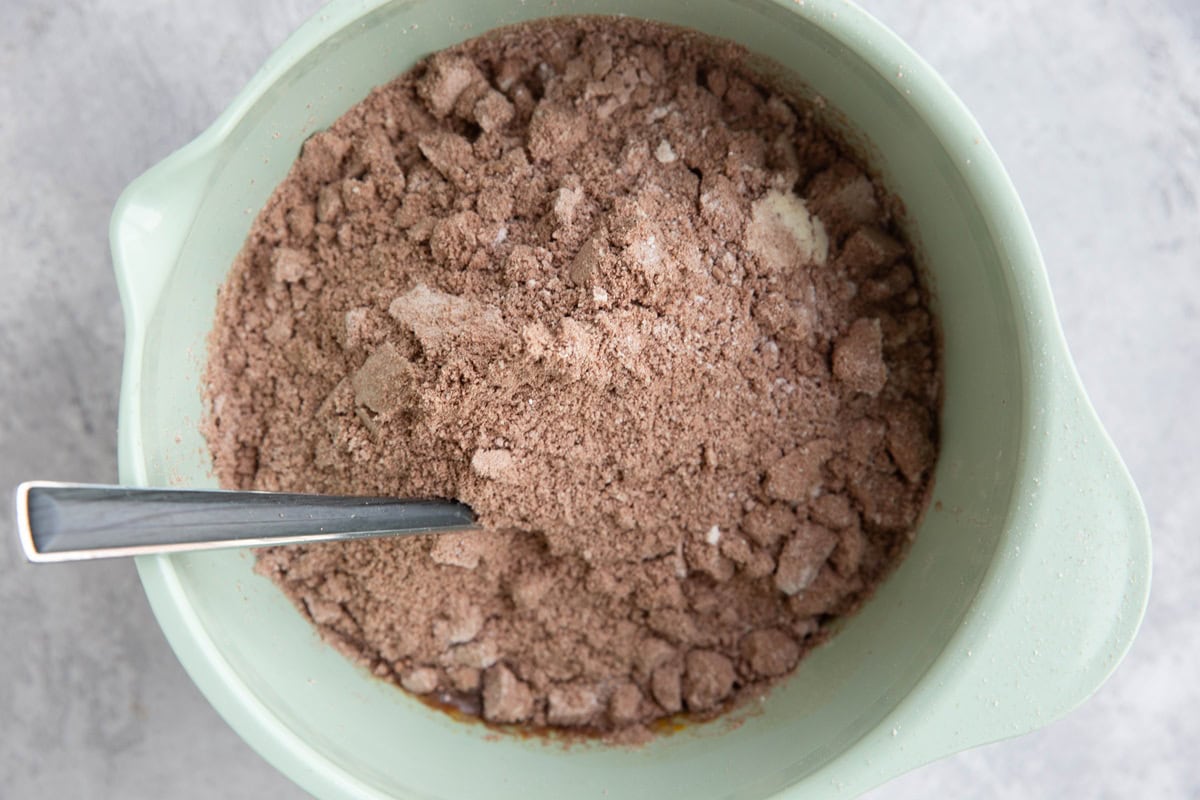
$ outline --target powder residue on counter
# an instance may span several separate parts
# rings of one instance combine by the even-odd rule
[[[835,618],[856,608],[902,554],[927,500],[935,456],[939,374],[933,321],[890,199],[799,102],[763,86],[742,65],[743,51],[687,32],[636,21],[588,18],[516,27],[432,56],[307,141],[295,166],[262,211],[221,292],[207,370],[208,436],[222,486],[245,489],[460,498],[476,509],[486,531],[260,550],[258,563],[335,647],[408,691],[454,704],[491,721],[635,735],[653,720],[680,712],[709,715],[789,674]]]

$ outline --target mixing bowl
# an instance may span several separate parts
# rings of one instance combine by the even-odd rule
[[[264,199],[284,176],[304,139],[422,56],[497,26],[538,17],[574,13],[625,13],[688,26],[736,40],[802,78],[809,92],[829,102],[902,202],[933,286],[945,340],[943,440],[933,504],[907,559],[867,607],[760,704],[729,721],[692,726],[636,750],[586,744],[565,748],[503,735],[449,718],[369,675],[323,643],[273,584],[252,573],[253,554],[237,551],[139,559],[138,570],[158,620],[187,670],[220,713],[263,756],[309,791],[322,798],[848,797],[941,755],[1042,727],[1082,702],[1106,679],[1130,645],[1142,615],[1149,585],[1149,533],[1137,491],[1085,398],[1060,332],[1038,249],[1015,191],[975,122],[941,80],[891,33],[854,6],[832,0],[392,0],[337,0],[298,30],[207,132],[133,183],[118,202],[112,225],[113,253],[128,326],[120,418],[120,474],[124,483],[211,486],[210,456],[196,423],[203,417],[199,381],[218,288]]]

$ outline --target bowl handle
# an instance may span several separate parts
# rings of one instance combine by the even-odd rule
[[[148,325],[194,220],[217,162],[216,149],[207,143],[215,135],[207,133],[146,172],[128,186],[117,201],[110,223],[110,240],[115,274],[124,314],[125,326],[125,349],[123,362],[118,433],[119,473],[123,484],[147,485],[147,466],[143,456],[143,436],[141,426],[132,422],[142,418],[141,378]]]
[[[1087,400],[1064,348],[1061,355],[1037,366],[1054,374],[1028,406],[1033,432],[1015,493],[1009,534],[1000,544],[985,585],[950,646],[918,686],[869,737],[877,740],[859,752],[873,752],[871,762],[834,767],[841,785],[854,784],[861,791],[922,764],[968,748],[1027,733],[1060,718],[1087,700],[1114,670],[1133,642],[1148,600],[1151,566],[1149,525],[1131,477]]]
[[[136,333],[144,330],[190,229],[216,164],[216,151],[205,142],[203,137],[174,153],[132,182],[118,198],[110,223],[110,238],[114,267],[125,315],[127,331]]]

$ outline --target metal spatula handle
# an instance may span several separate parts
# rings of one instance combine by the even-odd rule
[[[16,491],[17,526],[25,554],[30,561],[47,562],[210,549],[326,541],[373,536],[415,534],[475,528],[475,515],[467,505],[453,500],[379,498],[235,491],[145,488],[33,481],[21,484]]]

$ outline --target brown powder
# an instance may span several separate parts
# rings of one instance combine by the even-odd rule
[[[511,28],[434,56],[353,108],[328,131],[315,135],[260,215],[221,293],[208,370],[209,436],[221,485],[245,489],[459,497],[478,512],[487,532],[263,550],[258,562],[335,647],[411,692],[454,703],[491,721],[625,733],[677,711],[711,714],[790,672],[834,617],[857,607],[899,557],[926,502],[936,450],[937,352],[928,305],[885,195],[797,101],[768,89],[741,66],[742,51],[692,33],[637,21],[589,18]]]

